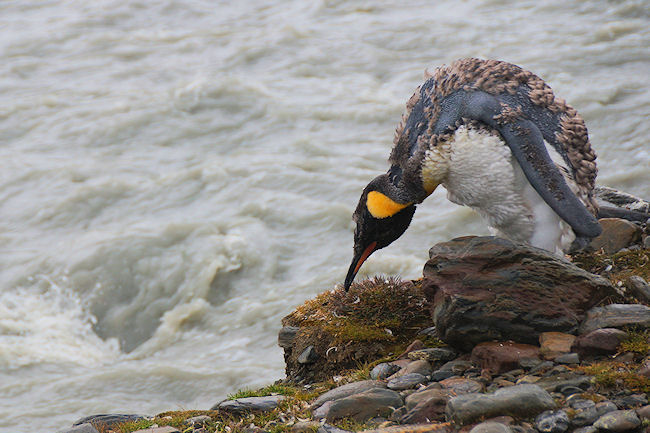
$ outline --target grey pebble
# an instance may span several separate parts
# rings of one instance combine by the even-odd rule
[[[469,433],[512,433],[512,430],[507,426],[497,422],[487,421],[479,424],[472,428]]]
[[[417,385],[422,384],[427,382],[427,377],[421,374],[417,373],[409,373],[395,378],[388,381],[387,386],[390,389],[398,391],[410,389],[415,388]]]
[[[389,363],[380,363],[371,370],[370,375],[371,379],[377,380],[381,380],[385,379],[400,370],[400,369],[397,365]]]
[[[600,417],[593,425],[596,428],[600,430],[607,430],[613,432],[622,432],[632,430],[641,425],[641,421],[634,410],[616,410],[608,413]]]
[[[535,420],[535,426],[538,431],[542,433],[564,433],[569,427],[569,418],[566,412],[562,410],[555,411],[545,411],[538,415]]]

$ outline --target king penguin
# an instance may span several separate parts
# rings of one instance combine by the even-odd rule
[[[484,218],[495,235],[548,250],[558,255],[583,247],[602,231],[596,217],[597,205],[593,195],[597,170],[585,123],[575,110],[562,99],[556,97],[550,87],[536,75],[515,65],[503,61],[468,58],[437,68],[416,91],[406,104],[406,111],[396,131],[388,172],[373,179],[365,188],[353,216],[356,226],[354,234],[354,255],[343,286],[348,290],[361,265],[375,251],[389,245],[403,234],[412,220],[416,207],[441,184],[446,190],[449,201],[474,209]]]

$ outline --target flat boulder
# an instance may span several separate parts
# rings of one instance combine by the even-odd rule
[[[529,418],[548,410],[555,409],[555,402],[548,392],[536,385],[527,384],[502,388],[491,394],[466,394],[455,397],[449,400],[446,411],[448,418],[458,425],[467,425],[483,419],[506,415],[514,417]]]
[[[597,329],[606,328],[623,328],[628,326],[632,326],[642,328],[650,328],[650,307],[640,304],[611,304],[601,307],[596,307],[588,311],[585,320],[580,327],[580,334],[587,334]]]
[[[542,332],[576,333],[586,311],[608,296],[615,294],[613,286],[604,278],[590,273],[544,250],[494,237],[472,237],[459,238],[436,245],[429,250],[430,258],[424,268],[423,290],[431,305],[433,320],[440,338],[451,346],[468,351],[481,341],[512,340],[519,343],[536,344]]]
[[[213,406],[210,410],[219,410],[233,413],[256,412],[266,412],[275,409],[281,401],[287,397],[280,395],[271,395],[273,396],[253,397],[249,397],[223,401]]]
[[[380,416],[387,417],[391,415],[394,409],[403,406],[403,401],[399,393],[388,389],[380,388],[375,388],[334,401],[329,410],[326,417],[327,421],[331,422],[343,418],[350,418],[358,422],[364,422],[371,418]]]

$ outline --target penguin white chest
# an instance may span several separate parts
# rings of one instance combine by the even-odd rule
[[[423,179],[434,172],[439,181],[447,190],[448,199],[455,203],[471,207],[483,217],[496,234],[516,241],[530,244],[560,254],[569,247],[573,239],[573,232],[544,201],[529,183],[507,145],[502,140],[498,134],[463,126],[457,129],[453,137],[443,145],[437,153],[428,153],[423,166]]]

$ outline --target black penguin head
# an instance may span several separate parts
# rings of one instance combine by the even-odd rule
[[[403,203],[398,198],[399,192],[389,180],[388,175],[384,174],[372,180],[364,190],[353,216],[357,224],[354,235],[354,256],[346,277],[344,285],[345,290],[348,290],[359,269],[364,262],[374,251],[386,247],[401,236],[409,226],[415,211],[415,204],[411,202]]]

